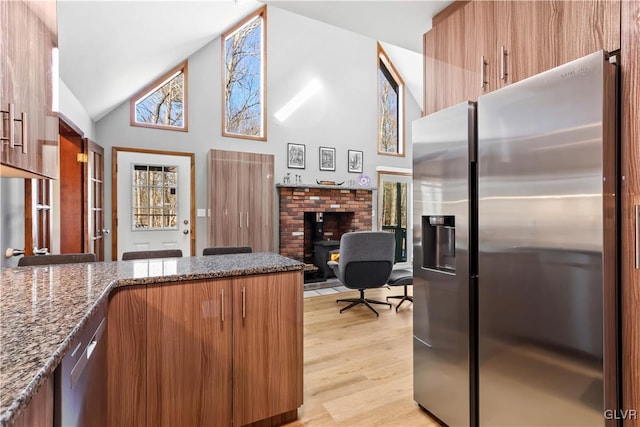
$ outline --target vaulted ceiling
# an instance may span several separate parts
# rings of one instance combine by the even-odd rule
[[[243,17],[264,4],[255,0],[142,1],[58,0],[58,22],[61,78],[93,119],[97,121],[160,75],[174,66],[220,35]],[[364,35],[381,41],[414,97],[421,105],[422,69],[420,58],[422,34],[431,28],[431,17],[452,2],[448,0],[418,1],[266,1],[271,5]]]

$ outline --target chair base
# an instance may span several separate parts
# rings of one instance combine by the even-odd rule
[[[397,313],[399,309],[402,304],[406,301],[413,303],[413,296],[408,295],[407,290],[407,286],[409,285],[404,285],[404,295],[389,296],[385,298],[388,302],[388,299],[400,299],[400,301],[396,307],[396,311]]]
[[[344,302],[350,302],[351,304],[341,309],[340,312],[341,313],[346,310],[347,310],[360,304],[364,304],[365,305],[378,316],[380,315],[378,313],[370,304],[388,305],[391,309],[392,304],[385,302],[368,299],[364,298],[364,289],[359,289],[360,297],[358,298],[339,299],[336,301],[337,303]]]

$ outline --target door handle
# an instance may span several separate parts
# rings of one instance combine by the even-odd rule
[[[0,113],[7,114],[7,120],[9,128],[8,127],[7,137],[2,136],[0,139],[2,141],[8,141],[10,148],[13,148],[15,134],[14,125],[14,104],[9,102],[7,110],[0,110]],[[4,119],[3,122],[4,124]]]
[[[485,74],[485,70],[487,63],[485,59],[485,56],[481,56],[480,76],[481,83],[480,87],[482,88],[480,89],[484,89],[487,83]]]
[[[636,269],[640,269],[640,205],[636,205],[635,207],[636,211]]]
[[[501,46],[500,54],[501,62],[501,80],[506,80],[507,73],[506,70],[506,60],[507,52],[504,46]]]
[[[100,323],[93,336],[85,348],[85,350],[76,364],[72,369],[70,375],[71,381],[70,381],[72,389],[82,375],[103,333],[106,326],[106,320],[107,319],[103,318]]]
[[[246,315],[246,289],[243,285],[242,292],[242,318],[245,319]]]
[[[246,217],[246,227],[249,228],[249,212],[247,212]]]
[[[243,220],[242,216],[242,212],[239,212],[239,222],[240,228],[242,228],[242,224]]]
[[[225,314],[224,307],[225,309],[224,298],[224,289],[221,289],[221,322],[224,322],[225,318]]]

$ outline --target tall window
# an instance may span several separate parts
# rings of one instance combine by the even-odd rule
[[[186,110],[187,92],[187,63],[184,62],[157,80],[134,97],[131,101],[131,125],[135,126],[152,127],[184,131],[188,131]]]
[[[404,85],[402,80],[389,59],[381,45],[378,43],[378,154],[404,156],[404,137],[403,133],[404,121],[403,113],[404,105]]]
[[[223,41],[223,59],[224,63],[223,86],[224,97],[223,102],[223,136],[235,137],[262,140],[266,140],[266,131],[265,112],[266,104],[264,89],[266,79],[265,54],[266,26],[266,8],[263,7],[243,21],[230,31],[224,34]]]

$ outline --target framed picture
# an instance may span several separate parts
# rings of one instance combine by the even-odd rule
[[[355,150],[348,150],[348,173],[363,173],[363,152]]]
[[[304,144],[300,144],[288,143],[287,148],[287,168],[304,169],[305,167],[305,150],[306,148]]]
[[[331,171],[335,171],[335,148],[325,147],[319,147],[319,166],[320,170]]]

